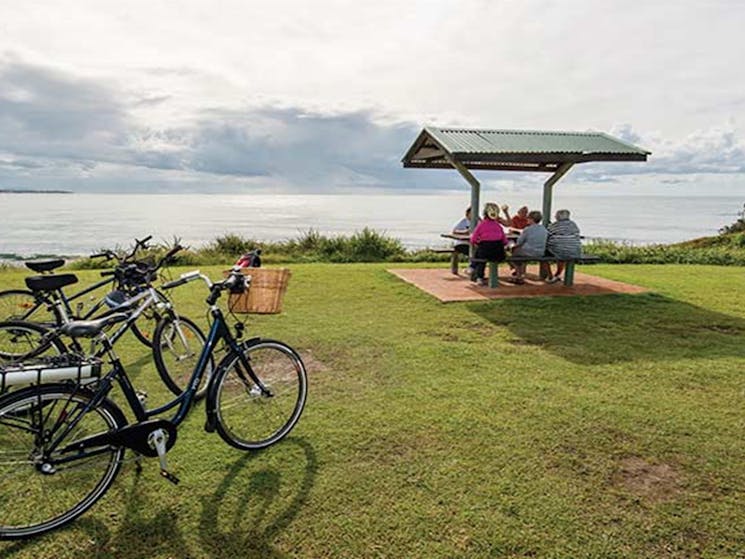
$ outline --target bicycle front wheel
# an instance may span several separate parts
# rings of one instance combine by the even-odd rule
[[[153,336],[153,352],[155,364],[161,378],[170,391],[179,396],[187,387],[198,362],[206,341],[204,334],[194,322],[184,317],[166,316],[158,323]],[[200,386],[195,396],[200,399],[205,395],[209,381],[214,368],[214,362],[211,355],[206,366]]]
[[[71,445],[89,436],[122,427],[127,423],[123,414],[111,401],[106,400],[86,413],[84,409],[90,402],[92,394],[78,388],[57,384],[36,386],[11,393],[0,399],[0,539],[28,538],[61,527],[84,513],[109,489],[120,469],[124,451],[123,447],[104,446],[73,451]],[[53,441],[62,435],[61,443],[53,446]]]
[[[253,450],[267,447],[277,442],[287,435],[297,423],[303,410],[307,394],[307,374],[302,360],[294,350],[284,343],[272,340],[258,340],[242,344],[241,349],[247,368],[238,354],[231,352],[218,365],[215,378],[208,395],[208,412],[214,417],[218,433],[230,445],[243,450]]]
[[[39,357],[67,354],[67,349],[61,340],[48,329],[36,323],[24,321],[5,321],[0,323],[0,364],[9,364]]]

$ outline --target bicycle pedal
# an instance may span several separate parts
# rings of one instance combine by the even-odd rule
[[[162,476],[175,485],[177,485],[180,483],[180,479],[178,477],[164,469],[161,469],[160,472],[161,476]]]

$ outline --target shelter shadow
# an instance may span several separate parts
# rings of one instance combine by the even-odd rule
[[[469,308],[478,315],[501,327],[505,327],[516,336],[516,343],[535,345],[577,364],[595,365],[637,361],[671,361],[695,358],[745,357],[745,320],[652,293],[637,295],[614,295],[583,297],[566,297],[523,299],[509,299],[487,304],[469,304]]]

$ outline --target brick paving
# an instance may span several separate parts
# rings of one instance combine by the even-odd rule
[[[649,291],[647,288],[581,273],[575,270],[574,285],[570,287],[564,286],[562,282],[549,285],[538,278],[538,266],[529,267],[525,285],[516,285],[503,281],[510,276],[510,268],[506,265],[501,265],[499,271],[500,287],[491,288],[473,283],[463,274],[453,275],[449,269],[442,268],[434,269],[388,269],[390,273],[428,293],[443,302],[476,301],[492,299],[549,296],[563,296],[642,293]]]

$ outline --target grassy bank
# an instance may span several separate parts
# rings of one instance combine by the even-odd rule
[[[295,265],[283,315],[250,317],[249,332],[283,339],[301,350],[310,371],[310,395],[306,412],[290,438],[265,452],[244,455],[203,430],[203,407],[198,405],[184,426],[168,459],[183,482],[177,488],[159,478],[155,461],[148,460],[140,476],[128,462],[109,495],[70,528],[27,543],[0,544],[0,557],[462,557],[565,557],[569,558],[738,557],[745,554],[745,460],[743,403],[745,350],[745,294],[741,269],[704,266],[594,266],[594,274],[651,287],[655,293],[635,296],[544,298],[444,305],[388,274],[382,264]],[[144,386],[153,405],[165,397],[150,359],[135,341],[125,340],[119,350],[139,387]],[[176,295],[186,314],[204,320],[204,286],[189,284]],[[23,272],[1,273],[0,286],[18,285]],[[222,265],[207,270],[219,277]],[[82,272],[92,282],[95,272]]]
[[[232,234],[219,237],[202,248],[185,250],[178,255],[177,263],[183,265],[209,265],[235,262],[240,255],[257,248],[261,248],[263,262],[271,264],[317,262],[342,263],[367,262],[441,262],[449,259],[449,255],[427,249],[408,251],[397,238],[366,228],[351,235],[331,236],[322,235],[318,231],[310,230],[291,240],[280,242],[261,242]],[[745,233],[737,232],[680,243],[667,245],[660,244],[641,246],[598,240],[586,242],[584,249],[586,253],[599,256],[604,263],[638,264],[674,264],[745,265]],[[70,267],[77,269],[94,269],[102,265],[102,261],[83,258],[72,263]],[[151,252],[151,256],[156,257],[166,251],[168,247],[156,247]],[[444,240],[442,246],[448,245]]]

